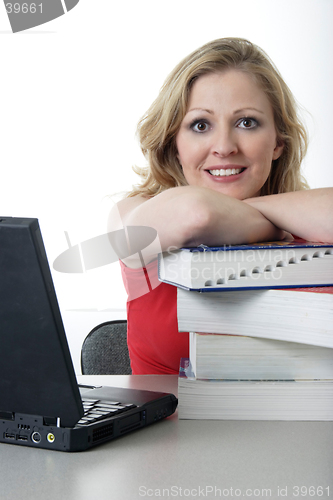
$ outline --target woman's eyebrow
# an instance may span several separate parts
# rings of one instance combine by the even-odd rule
[[[201,112],[203,111],[213,115],[214,113],[213,111],[208,109],[202,108],[193,108],[189,110],[188,109],[187,113],[194,111],[201,111]]]
[[[241,108],[234,111],[234,114],[243,113],[241,112],[249,111],[249,110],[258,112],[262,114],[266,114],[263,111],[257,108],[253,107],[243,107],[245,108]]]
[[[254,107],[244,107],[234,111],[233,114],[236,114],[248,111],[254,111],[258,112],[262,114],[265,114],[264,111]],[[210,114],[213,115],[215,114],[213,110],[208,109],[204,108],[192,108],[186,112],[189,113],[195,111],[205,112]]]

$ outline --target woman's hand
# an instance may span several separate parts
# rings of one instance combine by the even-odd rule
[[[322,188],[259,197],[247,199],[243,202],[260,211],[260,213],[278,227],[288,232],[310,241],[333,243],[333,188]]]

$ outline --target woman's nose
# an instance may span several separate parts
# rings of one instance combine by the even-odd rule
[[[224,157],[237,153],[238,149],[236,138],[232,131],[228,130],[219,130],[214,137],[212,147],[212,151],[215,156]]]

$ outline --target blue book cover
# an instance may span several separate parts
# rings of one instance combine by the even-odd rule
[[[249,245],[238,245],[218,247],[208,247],[204,245],[173,250],[159,255],[158,264],[158,274],[160,281],[188,290],[203,292],[266,288],[289,288],[300,287],[333,286],[333,244],[325,243],[311,242],[299,239],[289,241],[262,242]]]

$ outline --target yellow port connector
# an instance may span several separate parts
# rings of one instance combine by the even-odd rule
[[[49,443],[53,443],[55,441],[55,437],[53,433],[48,433],[47,436],[47,440]]]

